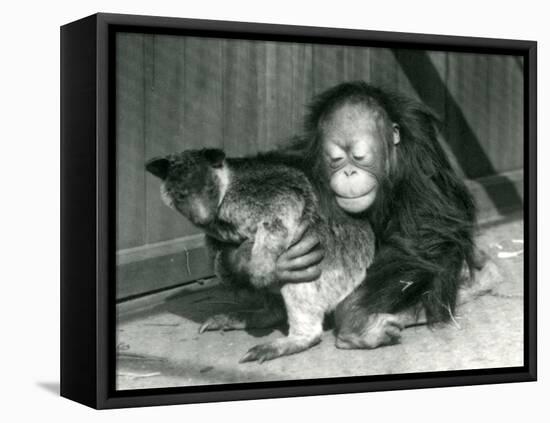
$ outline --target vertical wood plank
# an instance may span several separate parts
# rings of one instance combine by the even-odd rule
[[[497,171],[503,172],[522,168],[523,164],[523,72],[516,62],[516,58],[512,56],[492,56],[489,64],[490,68],[490,76],[487,81],[488,89],[488,125],[487,152]]]
[[[428,107],[442,121],[442,130],[439,139],[440,144],[445,151],[454,168],[463,176],[462,168],[450,145],[445,138],[446,134],[445,130],[447,115],[447,91],[446,87],[447,75],[447,53],[430,51],[402,49],[404,50],[393,50],[399,66],[397,71],[398,79],[398,92],[410,98],[416,99]]]
[[[428,51],[427,55],[437,73],[439,83],[437,87],[434,86],[431,90],[431,97],[433,100],[430,106],[442,121],[446,118],[445,113],[445,107],[447,91],[445,87],[447,79],[447,60],[448,52],[442,52]]]
[[[329,45],[313,45],[313,87],[315,95],[320,93],[331,87],[346,80],[345,72],[344,51],[341,47]]]
[[[184,74],[185,81],[183,91],[179,93],[184,102],[184,111],[179,132],[182,136],[181,143],[184,149],[192,148],[213,147],[221,148],[223,144],[223,105],[222,101],[223,91],[223,41],[219,39],[188,37],[185,41]]]
[[[293,83],[293,73],[292,50],[287,43],[268,42],[263,45],[265,57],[264,69],[259,69],[262,74],[260,78],[260,91],[258,97],[258,102],[261,109],[258,143],[258,151],[268,151],[276,147],[282,139],[289,136],[289,124],[292,120],[292,107],[293,97],[292,93]]]
[[[445,152],[451,164],[461,178],[465,178],[465,174],[461,164],[446,137],[448,136],[447,129],[448,110],[447,105],[447,100],[448,92],[446,87],[448,78],[448,52],[436,52],[432,51],[427,53],[428,58],[434,67],[440,84],[431,84],[426,80],[426,85],[430,91],[430,98],[433,100],[428,105],[441,121],[441,130],[439,138],[440,144]]]
[[[257,151],[259,133],[261,133],[260,124],[261,108],[258,104],[259,91],[266,88],[259,85],[259,69],[263,62],[262,42],[258,42],[242,40],[225,40],[223,92],[223,145],[226,152],[229,156],[243,156]]]
[[[145,40],[146,82],[146,153],[147,159],[157,156],[164,155],[185,149],[184,139],[185,105],[184,95],[185,91],[185,37],[157,35],[148,35]],[[151,175],[147,175],[147,214],[146,218],[147,236],[147,243],[154,243],[200,232],[182,216],[164,205],[160,197],[160,181]]]
[[[447,138],[448,134],[446,129],[448,116],[447,101],[448,91],[446,86],[448,78],[448,52],[438,52],[430,51],[427,55],[434,67],[438,77],[439,84],[430,84],[426,82],[426,86],[431,86],[430,91],[432,100],[429,106],[441,122],[440,144],[447,155],[453,167],[457,172],[461,178],[465,177],[464,171]]]
[[[523,169],[524,163],[524,143],[528,143],[524,136],[524,95],[524,71],[523,58],[517,57],[507,57],[506,63],[509,71],[506,87],[510,95],[509,99],[510,105],[510,118],[508,122],[510,129],[509,135],[511,140],[511,146],[512,150],[510,154],[516,160],[506,165],[506,170],[511,169]]]
[[[415,77],[419,79],[423,76],[417,72],[416,65],[418,62],[418,58],[422,57],[425,51],[403,50],[398,49],[393,51],[395,56],[398,60],[401,59],[409,63],[401,63],[399,66],[396,62],[397,67],[396,71],[397,75],[397,83],[395,90],[401,94],[419,101],[422,101],[419,94],[410,79]],[[430,81],[426,81],[428,86],[432,85]]]
[[[376,48],[372,48],[370,54],[370,82],[375,85],[388,89],[395,90],[398,88],[398,75],[397,71],[398,67],[395,57],[390,49]]]
[[[454,151],[467,177],[472,178],[481,177],[492,173],[491,164],[484,160],[477,159],[478,153],[472,149],[477,145],[482,152],[486,152],[486,146],[489,133],[488,80],[490,78],[489,55],[453,53],[448,55],[448,73],[447,88],[449,96],[447,100],[447,125],[446,138]],[[467,138],[471,142],[464,142]]]
[[[370,48],[362,47],[355,47],[348,46],[342,47],[344,54],[344,72],[346,81],[369,81],[371,78],[370,59],[371,50]]]
[[[300,135],[303,131],[304,118],[307,111],[307,106],[311,101],[313,94],[313,46],[310,44],[300,44],[296,43],[291,45],[292,53],[292,112],[289,137]]]
[[[145,100],[144,95],[144,40],[142,34],[118,34],[116,42],[116,110],[117,120],[116,124],[117,160],[117,249],[129,248],[141,245],[145,242],[145,178],[143,167],[145,146],[144,113]]]
[[[446,90],[445,85],[447,78],[447,53],[421,50],[398,49],[393,51],[394,55],[397,60],[397,86],[396,88],[398,92],[422,102],[432,109],[441,119],[444,119]]]

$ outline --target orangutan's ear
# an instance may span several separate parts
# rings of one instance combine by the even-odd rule
[[[400,128],[398,124],[394,123],[392,124],[393,132],[393,144],[395,145],[399,144],[401,140],[400,135]]]

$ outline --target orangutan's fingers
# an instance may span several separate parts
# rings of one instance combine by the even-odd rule
[[[278,270],[282,271],[293,270],[303,270],[312,266],[316,265],[320,263],[324,257],[324,251],[320,248],[316,248],[308,253],[301,256],[290,259],[288,259],[282,255],[277,262],[277,266]]]
[[[302,256],[310,252],[316,248],[320,248],[320,241],[318,237],[310,232],[307,232],[300,240],[289,248],[282,256],[286,261],[291,260]]]
[[[321,276],[321,270],[320,266],[312,266],[308,268],[303,270],[283,271],[277,272],[277,276],[280,281],[284,283],[292,283],[311,282],[317,279]]]

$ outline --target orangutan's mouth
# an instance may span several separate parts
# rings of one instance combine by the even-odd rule
[[[345,197],[336,195],[336,201],[341,208],[350,213],[359,213],[369,208],[372,204],[374,200],[376,195],[376,189],[372,189],[365,194],[359,196],[353,197]]]
[[[344,196],[337,194],[335,194],[336,197],[343,200],[359,200],[364,198],[371,194],[374,190],[374,188],[372,188],[364,194],[363,194],[356,196]]]

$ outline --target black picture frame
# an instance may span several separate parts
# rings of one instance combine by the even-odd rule
[[[112,408],[359,392],[530,381],[537,378],[536,319],[536,98],[537,42],[511,40],[263,24],[99,13],[61,27],[61,338],[61,395],[94,408]],[[219,37],[389,47],[411,48],[463,52],[495,53],[521,55],[524,59],[525,91],[524,124],[524,212],[525,230],[524,366],[520,367],[342,378],[328,379],[117,391],[113,389],[115,357],[114,320],[114,205],[114,141],[113,103],[115,92],[113,38],[116,32],[126,30],[160,34],[205,35]]]

